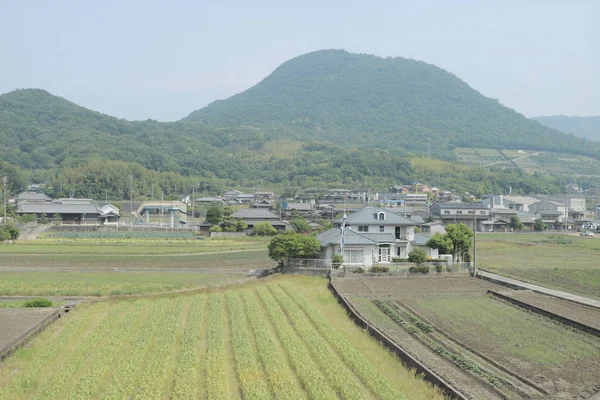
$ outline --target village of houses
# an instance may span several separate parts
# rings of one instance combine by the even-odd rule
[[[243,235],[251,233],[255,224],[268,222],[279,232],[293,229],[289,219],[296,217],[305,217],[322,246],[321,258],[329,260],[340,251],[342,216],[346,214],[344,238],[344,263],[369,266],[375,263],[389,263],[395,258],[405,259],[413,248],[422,248],[430,258],[438,259],[437,250],[426,245],[432,234],[444,232],[447,224],[463,223],[477,232],[511,232],[511,218],[517,217],[523,226],[522,230],[534,230],[535,221],[540,219],[548,230],[576,232],[595,231],[596,222],[600,217],[600,205],[590,213],[586,208],[586,198],[583,194],[549,196],[539,195],[525,196],[489,195],[477,200],[472,196],[463,197],[417,182],[407,185],[394,185],[385,193],[373,193],[368,190],[330,189],[311,188],[301,191],[292,198],[277,198],[275,193],[267,191],[244,192],[237,190],[229,190],[221,196],[195,198],[184,194],[179,201],[150,201],[139,203],[122,202],[122,210],[110,203],[84,199],[71,198],[51,199],[34,185],[11,201],[15,203],[18,215],[33,214],[37,221],[67,227],[94,226],[103,229],[188,229],[211,236],[211,225],[192,211],[217,205],[230,206],[236,210],[230,217],[243,220],[248,226]],[[331,221],[331,229],[325,230],[322,221]]]

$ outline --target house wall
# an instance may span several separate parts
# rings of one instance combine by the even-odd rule
[[[363,232],[359,231],[358,225],[352,225],[348,228],[351,230],[358,233],[389,233],[395,236],[395,230],[396,226],[388,225],[380,225],[374,224],[376,225],[366,225],[369,227],[368,232]],[[403,226],[400,228],[405,228],[406,232],[407,240],[414,240],[414,226]],[[383,226],[383,232],[380,231],[380,226]]]

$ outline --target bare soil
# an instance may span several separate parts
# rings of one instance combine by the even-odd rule
[[[526,290],[518,291],[503,292],[503,294],[520,301],[564,317],[600,330],[600,309],[591,308],[580,305],[553,297]]]
[[[585,399],[600,390],[600,353],[559,365],[542,365],[528,362],[504,352],[498,342],[479,337],[475,339],[461,326],[442,316],[431,313],[419,306],[419,299],[438,297],[451,299],[457,296],[484,296],[489,289],[500,291],[517,299],[588,325],[596,327],[600,326],[600,311],[527,291],[514,291],[490,282],[469,277],[447,275],[435,276],[423,277],[337,277],[332,280],[339,292],[349,300],[363,316],[379,328],[406,350],[470,398],[526,398]],[[454,350],[462,351],[464,356],[474,361],[484,368],[493,371],[496,365],[513,377],[512,382],[505,385],[508,391],[493,386],[442,358],[404,329],[382,314],[371,301],[376,298],[387,301],[397,301],[408,306],[450,340],[450,348],[455,344]],[[592,336],[581,333],[581,340],[596,340]],[[571,329],[557,324],[555,329]],[[548,325],[555,326],[548,319]],[[503,323],[499,316],[498,324]]]
[[[56,311],[56,308],[2,308],[0,311],[0,354],[3,354],[6,349],[10,347],[31,329],[37,325],[50,315]]]

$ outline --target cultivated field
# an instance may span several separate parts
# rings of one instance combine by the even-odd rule
[[[0,365],[0,399],[82,399],[93,398],[116,399],[199,398],[222,399],[340,399],[442,399],[438,392],[416,377],[366,333],[353,324],[326,288],[326,280],[319,278],[278,276],[233,289],[201,294],[172,296],[149,299],[109,301],[81,305],[35,339],[32,345],[19,351]]]
[[[477,256],[478,266],[487,270],[540,285],[598,299],[600,299],[600,238],[594,237],[589,238],[576,235],[560,235],[547,233],[531,234],[524,234],[515,233],[507,234],[477,234]]]
[[[560,324],[550,319],[524,310],[486,294],[488,289],[507,291],[504,287],[472,278],[458,277],[421,277],[416,278],[335,278],[334,283],[359,312],[410,353],[471,398],[485,399],[559,398],[563,399],[586,398],[600,390],[600,338]],[[596,314],[586,309],[573,311],[576,306],[569,305],[571,313],[578,313],[585,322]],[[549,307],[554,307],[553,311],[559,311],[555,300],[549,300]],[[530,302],[544,303],[542,295]],[[527,302],[524,296],[521,300]]]

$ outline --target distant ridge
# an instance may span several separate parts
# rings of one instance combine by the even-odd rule
[[[441,157],[456,147],[475,147],[570,151],[596,156],[600,155],[597,145],[583,146],[562,133],[544,126],[502,105],[496,100],[483,96],[453,74],[431,64],[404,58],[385,58],[336,50],[322,50],[299,56],[284,63],[270,75],[248,90],[224,100],[220,100],[190,114],[185,120],[220,126],[250,126],[258,128],[271,137],[283,137],[301,140],[319,139],[350,146],[390,148],[400,152],[427,152],[430,144],[433,152]]]
[[[558,116],[545,116],[532,118],[548,127],[586,139],[596,141],[600,141],[600,116],[595,116],[581,117],[560,115]]]

